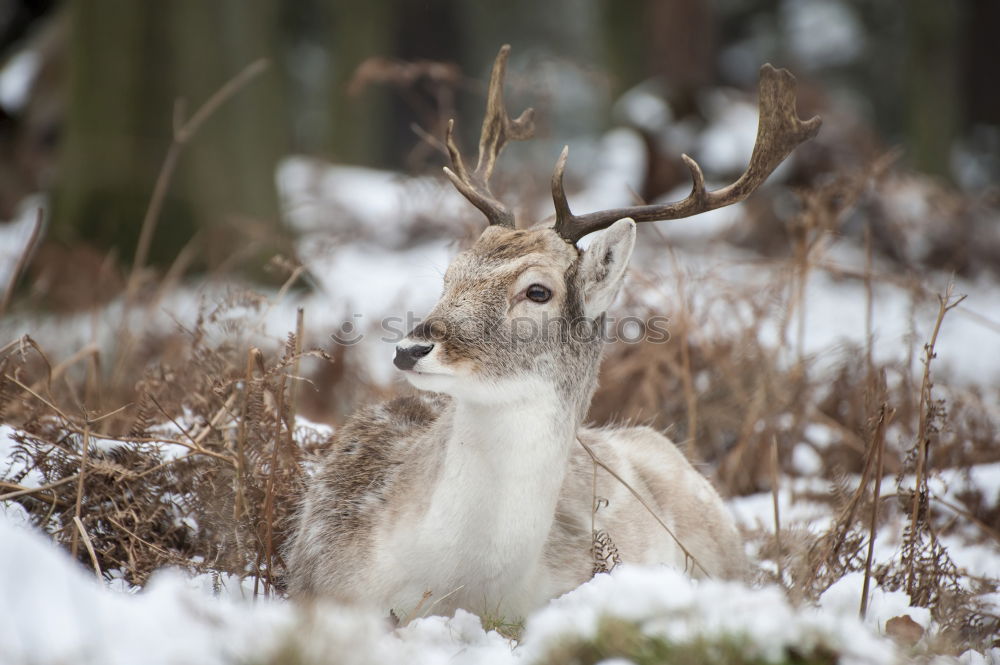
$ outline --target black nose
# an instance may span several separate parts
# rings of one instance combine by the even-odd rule
[[[393,361],[396,367],[402,370],[409,370],[413,368],[419,359],[429,354],[434,347],[433,343],[428,345],[416,345],[405,347],[397,346],[395,355]]]

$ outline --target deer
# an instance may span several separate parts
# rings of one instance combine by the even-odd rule
[[[604,338],[599,331],[622,284],[635,242],[637,223],[680,219],[742,201],[755,191],[796,147],[819,132],[820,117],[802,120],[796,111],[795,79],[788,71],[765,64],[760,71],[758,132],[747,169],[734,183],[709,192],[698,163],[683,154],[694,185],[683,201],[573,214],[563,184],[569,148],[561,150],[550,182],[555,216],[523,229],[516,226],[514,213],[492,193],[489,182],[504,144],[533,137],[533,109],[511,119],[502,94],[510,46],[504,45],[491,72],[475,170],[466,167],[449,121],[444,142],[452,164],[443,171],[460,193],[487,217],[489,224],[472,246],[456,255],[445,272],[441,299],[395,348],[394,364],[418,393],[359,410],[339,428],[304,491],[286,550],[287,586],[291,598],[326,599],[412,616],[415,612],[449,614],[459,609],[508,618],[520,617],[619,563],[675,566],[696,578],[746,579],[749,568],[741,535],[718,492],[668,437],[646,426],[590,427],[584,423],[597,383]],[[585,250],[577,242],[596,233]]]

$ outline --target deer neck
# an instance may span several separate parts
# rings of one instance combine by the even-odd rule
[[[476,592],[488,597],[501,596],[517,585],[517,577],[528,578],[536,571],[553,522],[571,446],[580,423],[577,407],[557,387],[548,385],[532,391],[530,398],[491,404],[455,399],[448,423],[443,456],[437,477],[432,484],[430,499],[416,537],[423,542],[418,546],[424,556],[435,558],[440,571],[451,578],[439,583],[459,585],[475,579]]]

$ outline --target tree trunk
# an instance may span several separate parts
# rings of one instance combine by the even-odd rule
[[[104,251],[113,250],[127,266],[131,263],[143,217],[172,136],[174,100],[182,98],[186,118],[247,64],[263,56],[272,58],[276,50],[279,0],[172,0],[168,2],[135,2],[131,0],[73,0],[70,5],[69,77],[67,107],[51,237],[64,243],[85,243]],[[279,207],[274,182],[274,167],[288,144],[279,75],[273,67],[216,110],[183,150],[162,210],[149,255],[149,263],[167,266],[197,230],[204,231],[205,265],[214,265],[246,246],[248,236],[269,237],[280,233]]]

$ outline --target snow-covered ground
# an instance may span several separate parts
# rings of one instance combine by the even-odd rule
[[[517,643],[483,627],[479,617],[462,612],[451,618],[424,616],[393,630],[386,617],[365,610],[328,604],[304,606],[278,599],[254,598],[252,581],[201,574],[193,577],[176,570],[161,571],[141,590],[125,586],[120,579],[99,580],[29,524],[23,508],[15,502],[0,502],[0,665],[74,663],[340,663],[485,664],[553,662],[549,658],[581,644],[602,643],[608,630],[627,630],[652,642],[666,642],[678,648],[735,641],[748,659],[780,663],[786,653],[836,653],[842,663],[897,663],[903,653],[885,634],[888,620],[905,615],[928,632],[921,645],[933,639],[936,629],[926,608],[911,607],[906,594],[873,587],[865,620],[857,618],[864,575],[847,574],[822,595],[817,605],[792,606],[781,589],[710,580],[694,581],[677,570],[621,566],[596,578],[526,617],[522,639]],[[825,530],[831,519],[831,505],[800,500],[799,495],[826,489],[818,478],[782,478],[779,500],[783,528]],[[931,494],[951,500],[961,488],[979,489],[987,496],[1000,496],[1000,463],[972,468],[971,473],[943,472],[931,481]],[[1000,578],[1000,563],[995,546],[972,544],[960,536],[948,537],[948,552],[966,574]],[[729,507],[745,530],[766,534],[774,531],[771,493],[732,499]],[[14,428],[0,424],[0,476],[24,469],[12,456]],[[878,533],[876,563],[898,555],[899,531],[891,523]],[[984,653],[968,652],[957,660],[964,665],[1000,664],[1000,648]],[[37,487],[42,479],[30,472],[20,480],[27,487]],[[986,599],[1000,611],[1000,594]],[[163,444],[165,456],[175,454],[173,444]],[[956,662],[939,656],[936,662]],[[302,428],[317,427],[303,420]]]
[[[670,569],[623,566],[597,577],[528,617],[521,641],[516,644],[494,632],[484,632],[479,618],[460,611],[454,618],[422,617],[399,629],[391,629],[386,618],[364,611],[332,605],[302,606],[279,600],[244,600],[234,592],[221,597],[208,595],[200,581],[169,570],[157,575],[141,592],[130,594],[108,590],[41,534],[0,517],[0,663],[14,665],[34,663],[177,664],[252,662],[348,663],[489,664],[545,662],[547,655],[570,645],[597,640],[602,627],[618,621],[634,628],[644,637],[681,645],[737,639],[750,659],[779,663],[789,649],[805,655],[821,649],[839,655],[843,663],[895,663],[898,656],[893,642],[879,634],[888,619],[905,615],[924,627],[929,621],[927,610],[909,607],[905,594],[874,591],[866,621],[857,618],[860,575],[847,576],[825,593],[817,607],[791,607],[782,591],[707,580],[696,582]],[[966,664],[1000,662],[1000,649],[984,654],[969,652],[958,660]]]

